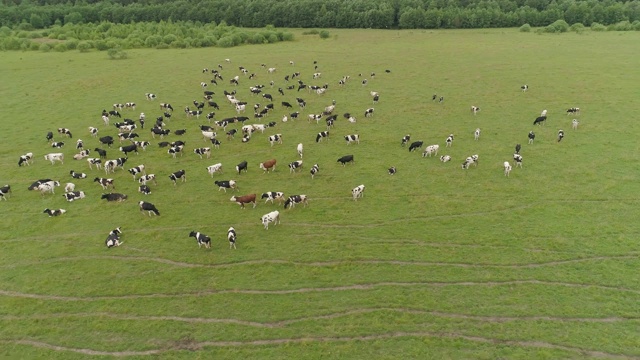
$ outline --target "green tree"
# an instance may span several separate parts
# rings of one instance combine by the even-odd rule
[[[83,15],[76,11],[74,11],[65,16],[64,17],[64,23],[67,24],[69,23],[74,24],[79,24],[83,22]]]
[[[30,17],[30,23],[32,27],[36,29],[40,29],[44,28],[44,22],[42,18],[38,14],[34,13],[32,13]]]

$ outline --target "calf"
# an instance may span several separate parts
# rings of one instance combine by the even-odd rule
[[[364,116],[367,117],[372,117],[374,112],[374,108],[369,108],[365,110]]]
[[[44,210],[43,213],[47,213],[49,216],[50,217],[59,216],[67,212],[66,211],[65,209],[57,209],[55,210],[49,209],[48,208]]]
[[[445,162],[447,162],[451,160],[451,156],[448,155],[444,155],[440,157],[440,161],[444,163]]]
[[[452,134],[451,134],[446,138],[445,143],[446,141],[446,147],[451,147],[452,143],[454,139],[454,135]]]
[[[516,153],[516,154],[513,155],[513,159],[515,162],[515,166],[517,167],[521,167],[522,169],[522,165],[523,157],[521,155]]]
[[[44,159],[50,161],[52,165],[57,161],[61,162],[63,165],[64,155],[63,153],[50,153],[46,155],[45,154]]]
[[[77,173],[73,170],[71,170],[70,173],[71,177],[75,179],[83,179],[87,177],[87,175],[83,173]]]
[[[472,104],[471,108],[471,112],[475,115],[480,111],[480,108],[476,106],[473,106]]]
[[[579,122],[577,119],[573,119],[572,122],[572,129],[576,130],[578,128]]]
[[[319,168],[318,164],[315,164],[311,167],[310,172],[312,179],[314,178],[315,174],[317,174],[319,170]]]
[[[263,170],[264,172],[268,172],[275,171],[276,163],[277,163],[276,159],[271,159],[269,160],[268,160],[259,164],[259,168]]]
[[[269,201],[273,203],[275,199],[276,200],[281,201],[284,199],[284,193],[282,192],[266,192],[261,195],[261,199],[266,199],[265,204]]]
[[[528,144],[532,144],[534,141],[535,137],[535,133],[532,131],[531,130],[528,134]]]
[[[462,169],[468,169],[471,164],[473,164],[476,166],[477,166],[478,160],[478,155],[473,155],[471,156],[466,158],[462,165]]]
[[[70,191],[72,192],[68,192],[62,195],[68,202],[71,202],[77,199],[81,199],[85,198],[85,193],[82,191]]]
[[[426,147],[422,155],[424,157],[431,157],[431,155],[437,155],[439,149],[439,145],[435,144],[434,145],[430,145]]]
[[[94,182],[98,182],[103,189],[108,189],[106,188],[110,187],[115,190],[114,179],[102,178],[95,177]]]
[[[338,159],[337,162],[340,162],[344,167],[346,164],[347,163],[354,162],[354,156],[352,155],[345,155]]]
[[[138,193],[139,192],[145,195],[149,195],[151,192],[151,190],[149,186],[145,185],[140,185],[138,189]]]
[[[10,185],[5,185],[1,187],[0,188],[0,199],[7,200],[7,198],[11,192],[11,190]]]
[[[481,130],[479,129],[481,128],[477,128],[474,133],[474,140],[478,141],[477,140],[479,139]]]
[[[140,174],[144,175],[145,173],[145,167],[144,165],[140,165],[138,166],[127,170],[132,175],[134,180],[136,180],[136,176]]]
[[[521,149],[521,145],[518,143],[517,145],[516,143],[515,149],[515,153],[518,154],[519,154],[519,153]]]
[[[512,169],[512,167],[508,161],[506,161],[503,163],[504,171],[505,176],[509,177],[509,175]]]
[[[29,152],[29,153],[20,156],[19,159],[18,165],[21,166],[24,164],[30,165],[33,159],[33,153]]]
[[[87,161],[90,167],[91,170],[92,168],[92,166],[95,165],[98,170],[102,168],[101,161],[102,163],[101,159],[97,158],[87,158]]]
[[[232,227],[231,226],[228,230],[228,234],[227,235],[229,243],[230,249],[233,247],[233,249],[236,249],[236,238],[237,238],[235,229]]]
[[[401,141],[401,146],[404,147],[410,140],[411,136],[408,134],[404,136]]]
[[[120,241],[120,236],[122,232],[120,227],[118,227],[110,232],[107,237],[105,241],[105,245],[109,248],[117,246],[119,246],[124,243]]]
[[[53,132],[49,131],[49,133],[48,131],[46,135],[46,139],[49,143],[50,142],[53,140]]]
[[[211,154],[211,148],[209,147],[205,147],[201,148],[198,148],[194,149],[194,153],[198,155],[202,160],[204,154],[208,158],[210,158]]]
[[[289,196],[287,200],[285,201],[284,206],[285,209],[290,208],[292,208],[296,205],[294,204],[303,203],[305,207],[308,205],[308,199],[306,195],[291,195],[293,196]]]
[[[148,211],[147,212],[150,217],[153,214],[160,216],[160,213],[155,206],[151,203],[143,201],[139,201],[139,207],[140,211],[144,214],[144,211]]]
[[[189,237],[194,237],[197,241],[199,247],[200,249],[203,244],[206,248],[210,248],[211,244],[211,240],[209,236],[206,235],[199,232],[191,231],[189,235]]]
[[[303,162],[302,160],[298,160],[293,162],[288,165],[290,169],[290,173],[291,173],[296,171],[296,169],[302,168]]]
[[[98,129],[98,128],[93,127],[89,127],[89,131],[92,136],[95,137],[97,136],[99,130]]]
[[[95,148],[94,151],[96,151],[101,159],[106,159],[107,154],[106,150],[104,150],[99,148]]]
[[[414,141],[416,142],[412,142],[409,147],[409,151],[411,152],[413,151],[421,148],[423,144],[423,141]]]
[[[365,189],[365,185],[360,185],[352,189],[352,194],[354,202],[355,200],[356,202],[358,198],[362,198]]]
[[[351,134],[353,135],[348,135],[344,136],[345,139],[347,143],[347,145],[352,144],[350,143],[354,142],[358,144],[359,144],[359,135],[357,134]]]
[[[282,144],[282,134],[274,134],[276,135],[269,136],[269,138],[268,139],[272,147],[274,144],[275,143]]]
[[[270,223],[274,223],[274,225],[276,225],[280,223],[279,211],[275,210],[262,216],[261,221],[265,229],[268,230],[268,227]]]
[[[230,200],[235,202],[239,204],[243,209],[245,208],[245,204],[252,203],[253,203],[253,208],[257,207],[256,206],[256,194],[247,194],[249,195],[239,196],[232,196]]]
[[[219,187],[219,191],[222,190],[224,190],[226,194],[226,189],[233,189],[237,191],[237,185],[235,180],[226,180],[224,181],[214,181],[215,185],[217,185]]]
[[[135,144],[131,144],[131,145],[120,147],[119,150],[123,152],[125,155],[126,156],[131,152],[136,152],[134,153],[138,154],[137,145]]]
[[[393,167],[393,166],[389,168],[388,171],[389,175],[393,175],[397,172],[396,167]]]
[[[173,146],[168,149],[167,153],[171,155],[172,155],[173,158],[176,158],[176,154],[180,153],[180,154],[182,157],[184,145],[179,145],[177,146]]]
[[[316,137],[316,142],[320,142],[323,138],[325,138],[329,139],[329,131],[321,131],[323,132],[319,132]]]
[[[57,148],[61,148],[66,144],[63,142],[53,142],[51,145],[52,147]]]
[[[176,185],[177,187],[177,180],[180,179],[181,179],[182,182],[186,182],[186,174],[185,170],[179,170],[169,175],[169,179],[173,181],[175,187]]]
[[[244,161],[240,163],[235,167],[239,175],[242,171],[247,172],[248,166],[247,161]]]
[[[563,139],[564,135],[564,131],[562,130],[560,130],[558,131],[557,142],[559,142]]]
[[[522,92],[526,92],[528,89],[528,85],[524,84],[526,85],[522,85],[521,88]]]

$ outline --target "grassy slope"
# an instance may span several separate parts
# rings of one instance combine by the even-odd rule
[[[339,37],[327,41],[301,36],[293,43],[223,49],[132,51],[127,61],[108,61],[105,53],[2,53],[0,101],[6,132],[0,145],[1,183],[11,183],[15,194],[1,205],[0,302],[1,356],[83,358],[87,354],[49,348],[41,344],[141,356],[156,351],[176,357],[191,357],[194,348],[201,357],[310,358],[581,358],[602,353],[638,356],[638,262],[635,160],[636,153],[634,107],[638,84],[636,33],[597,33],[536,36],[511,30],[482,31],[334,31]],[[87,126],[99,126],[101,135],[115,134],[115,129],[101,126],[99,112],[113,103],[138,102],[133,118],[142,110],[150,120],[159,115],[158,102],[171,102],[177,109],[169,129],[187,128],[187,153],[175,160],[154,145],[138,156],[131,155],[127,168],[143,163],[160,178],[148,200],[156,204],[163,216],[150,219],[138,214],[136,184],[126,172],[115,173],[117,190],[131,196],[127,204],[107,204],[99,201],[100,188],[89,180],[74,182],[89,198],[67,204],[59,194],[43,198],[25,189],[34,179],[49,177],[69,182],[68,170],[89,172],[91,178],[104,175],[72,160],[73,146],[65,148],[66,164],[51,166],[41,158],[49,149],[43,137],[46,131],[65,126],[82,138],[91,150],[98,143],[87,135]],[[186,119],[180,109],[200,98],[201,69],[221,63],[225,57],[233,60],[222,73],[229,79],[240,64],[261,75],[255,82],[242,79],[238,98],[254,103],[246,87],[271,80],[258,65],[277,66],[276,85],[285,87],[281,77],[295,69],[311,84],[312,60],[317,60],[330,91],[323,97],[303,93],[309,104],[302,114],[318,112],[335,98],[339,113],[352,112],[359,118],[355,126],[339,119],[330,142],[317,144],[312,139],[324,126],[300,121],[282,124],[280,108],[268,119],[280,124],[246,144],[225,141],[210,160],[200,160],[191,150],[202,143],[196,126],[207,121]],[[311,206],[282,212],[282,224],[265,231],[257,219],[276,206],[260,204],[256,209],[241,210],[214,186],[204,167],[221,161],[227,171],[214,179],[238,179],[242,193],[275,191],[309,194]],[[427,144],[438,143],[454,160],[446,165],[399,147],[400,138],[407,133]],[[501,167],[518,141],[523,144],[524,167],[504,178]],[[549,123],[538,129],[535,145],[525,144],[533,119],[543,109],[549,109]],[[123,225],[125,245],[108,251],[102,244],[107,231]],[[305,143],[305,168],[301,174],[290,175],[285,164],[296,159],[295,144]],[[187,235],[194,228],[215,238],[212,251],[199,250]],[[370,104],[369,90],[382,93],[374,118],[365,120],[361,114]],[[228,251],[225,237],[228,226],[235,226],[239,233],[238,251]],[[166,176],[177,169],[187,169],[188,182],[173,188]],[[257,163],[273,157],[279,160],[277,173],[262,175]],[[566,107],[580,106],[580,129],[572,132]],[[27,169],[15,166],[19,154],[34,151],[37,162]],[[459,164],[468,155],[480,154],[480,165],[463,172]],[[350,201],[350,188],[362,183],[367,187],[363,201]],[[353,152],[357,164],[342,169],[334,159]],[[40,213],[46,207],[68,209],[63,217],[51,219]],[[358,131],[362,144],[347,147],[340,137]],[[284,145],[269,147],[266,134],[284,133]],[[233,165],[248,159],[250,172],[234,176]],[[314,162],[321,165],[321,173],[312,182],[307,171]],[[357,74],[367,76],[372,70],[377,74],[364,89]],[[444,149],[444,140],[449,133],[457,135],[452,149]],[[288,91],[274,100],[294,102],[296,92]],[[342,90],[335,84],[345,74],[353,80]],[[561,144],[555,142],[556,131],[562,127],[567,135]],[[431,102],[431,94],[445,95],[444,105]],[[158,93],[159,101],[146,102],[145,92]],[[214,88],[218,104],[228,86]],[[226,104],[217,119],[235,114]],[[385,175],[390,164],[399,168],[396,177]],[[476,117],[469,113],[470,104],[483,109]],[[482,128],[481,140],[473,142],[474,128]],[[525,82],[531,87],[527,94],[518,90]]]

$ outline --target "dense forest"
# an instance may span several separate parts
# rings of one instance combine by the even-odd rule
[[[226,24],[239,27],[261,28],[269,25],[294,28],[376,28],[380,29],[409,28],[483,28],[516,27],[526,24],[536,27],[549,25],[560,19],[570,24],[580,23],[588,27],[594,23],[608,25],[624,21],[640,23],[640,1],[554,0],[206,0],[200,1],[180,0],[176,1],[158,0],[115,0],[105,1],[85,0],[73,2],[66,0],[3,0],[0,10],[0,26],[41,29],[56,25],[108,22],[118,24],[127,24],[140,22],[183,21],[206,24]]]

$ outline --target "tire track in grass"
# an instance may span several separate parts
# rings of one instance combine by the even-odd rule
[[[427,286],[438,287],[461,286],[465,287],[480,286],[538,285],[555,286],[588,289],[595,289],[640,294],[640,290],[621,287],[591,284],[530,280],[513,280],[509,281],[498,281],[476,282],[471,281],[453,282],[388,282],[357,284],[344,286],[317,288],[310,287],[294,289],[272,290],[236,289],[213,290],[187,293],[164,293],[117,295],[82,296],[69,296],[26,293],[4,290],[0,290],[0,296],[46,300],[69,301],[90,301],[151,298],[177,298],[197,296],[206,296],[220,294],[272,295],[282,295],[306,293],[363,290],[371,290],[380,287],[406,287]]]
[[[533,263],[515,264],[462,263],[389,260],[379,260],[375,259],[359,260],[345,260],[323,261],[302,262],[274,259],[249,260],[228,263],[210,264],[191,263],[155,257],[125,256],[115,256],[105,255],[103,256],[91,256],[63,257],[33,262],[0,266],[0,268],[9,269],[13,269],[18,267],[39,266],[49,263],[67,262],[89,260],[110,260],[133,261],[142,261],[155,262],[185,268],[227,268],[243,266],[262,265],[284,265],[318,267],[325,267],[345,265],[384,265],[417,266],[427,267],[427,266],[473,268],[507,268],[511,269],[528,268],[536,268],[548,266],[555,266],[576,263],[595,261],[626,259],[639,259],[638,255],[601,256],[570,259]]]
[[[429,338],[463,340],[471,342],[529,348],[548,349],[559,350],[576,353],[585,356],[604,358],[632,360],[638,360],[640,357],[632,355],[611,353],[583,348],[538,341],[512,340],[468,335],[452,332],[393,332],[388,333],[354,336],[316,337],[286,338],[242,341],[218,341],[190,342],[186,344],[173,344],[163,349],[154,349],[142,351],[124,351],[112,352],[95,350],[83,348],[76,348],[54,345],[40,341],[26,340],[6,340],[1,342],[25,345],[59,351],[65,351],[78,353],[86,355],[123,357],[128,356],[142,356],[155,355],[172,351],[186,350],[195,351],[202,350],[207,347],[231,347],[254,346],[267,346],[306,343],[312,342],[319,343],[368,341],[383,340],[401,338]]]

